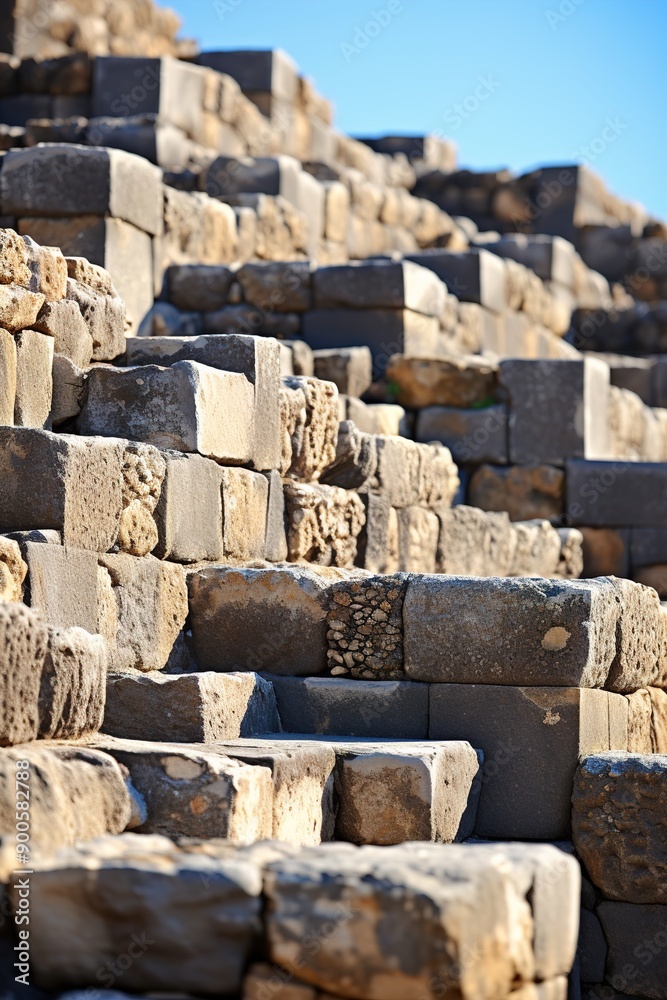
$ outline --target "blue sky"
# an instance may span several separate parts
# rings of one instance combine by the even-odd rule
[[[667,77],[664,52],[667,39],[667,0],[376,0],[180,0],[164,0],[183,16],[183,34],[197,39],[202,49],[280,47],[293,55],[302,72],[314,79],[320,92],[335,102],[337,127],[351,134],[440,132],[457,142],[460,164],[478,170],[502,166],[521,171],[542,163],[585,161],[603,176],[611,190],[620,196],[643,203],[656,216],[667,218]]]

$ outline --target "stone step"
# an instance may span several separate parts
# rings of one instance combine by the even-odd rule
[[[436,998],[444,990],[479,1000],[506,1000],[516,987],[538,989],[530,984],[561,981],[569,972],[575,955],[579,900],[579,869],[574,858],[550,845],[409,845],[381,848],[331,844],[299,849],[267,844],[244,848],[213,842],[184,841],[181,846],[159,835],[123,834],[62,850],[53,857],[34,858],[31,880],[30,966],[36,986],[53,991],[73,989],[94,981],[97,973],[129,952],[137,960],[126,963],[121,986],[126,991],[238,995],[252,955],[265,934],[268,960],[300,981],[328,995],[352,995],[369,1000],[385,995]],[[20,907],[19,889],[9,888],[13,908]],[[391,947],[387,947],[386,914],[391,915]],[[196,940],[197,962],[189,961]]]

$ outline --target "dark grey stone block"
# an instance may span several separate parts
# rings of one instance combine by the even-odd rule
[[[416,440],[425,443],[437,440],[448,447],[456,464],[479,464],[488,462],[501,465],[508,464],[508,411],[504,405],[494,405],[482,409],[468,410],[451,407],[431,406],[417,411]]]
[[[654,463],[619,461],[592,461],[570,460],[566,465],[567,497],[567,514],[571,524],[598,527],[667,527],[667,463]]]
[[[606,970],[606,979],[619,993],[645,997],[663,998],[667,996],[667,905],[644,905],[604,901],[596,908],[609,949]]]
[[[506,266],[501,259],[485,250],[473,249],[458,253],[445,250],[433,249],[406,255],[404,259],[412,261],[434,271],[447,286],[449,291],[462,301],[477,303],[497,313],[504,313],[507,308],[506,285]]]

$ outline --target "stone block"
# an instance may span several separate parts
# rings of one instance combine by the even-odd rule
[[[2,328],[14,333],[33,326],[41,308],[45,301],[44,295],[30,291],[20,286],[11,286],[1,285],[0,290],[0,321]]]
[[[261,474],[245,469],[222,468],[222,526],[224,555],[226,560],[250,561],[264,558],[265,551],[268,502],[268,480]]]
[[[399,352],[415,357],[430,357],[437,352],[439,341],[439,325],[436,318],[409,310],[376,308],[372,309],[314,309],[303,314],[302,327],[303,338],[312,349],[328,349],[352,347],[361,345],[368,346],[372,353],[375,379],[384,374],[390,357]]]
[[[128,338],[126,358],[127,365],[170,365],[180,361],[193,361],[212,368],[243,374],[255,388],[254,423],[254,434],[252,458],[253,467],[261,471],[278,467],[280,443],[279,396],[280,379],[279,372],[279,346],[272,338],[230,334],[198,337],[176,337]]]
[[[163,669],[177,651],[177,641],[185,622],[188,610],[185,572],[181,566],[147,556],[141,559],[127,554],[104,554],[98,561],[109,572],[115,601],[115,635],[109,645],[109,671],[125,673],[135,671],[145,672]]]
[[[193,651],[199,667],[206,670],[259,670],[271,673],[308,674],[323,672],[327,664],[326,609],[331,579],[306,567],[266,569],[222,567],[205,567],[190,575],[188,582]],[[254,635],[252,647],[248,646],[248,635]]]
[[[402,571],[413,573],[434,573],[436,568],[440,523],[436,514],[428,508],[412,505],[397,510],[399,564]]]
[[[266,521],[266,535],[264,557],[268,562],[282,562],[286,560],[288,552],[285,525],[285,505],[282,481],[278,470],[273,470],[264,474],[268,484],[267,516]]]
[[[121,769],[113,759],[105,754],[83,747],[32,745],[3,750],[0,760],[0,831],[4,837],[15,836],[17,820],[17,797],[18,780],[29,793],[29,809],[31,833],[30,848],[47,854],[80,841],[123,832],[129,823],[131,814],[130,795]],[[16,853],[27,869],[32,867],[32,853],[25,855]]]
[[[391,506],[387,497],[382,494],[369,493],[362,496],[365,512],[365,523],[358,537],[356,564],[371,572],[392,574],[399,570],[398,518],[396,509]]]
[[[114,434],[160,447],[201,454],[227,464],[243,464],[251,457],[254,408],[254,390],[249,381],[239,373],[221,372],[195,362],[181,361],[167,369],[152,365],[139,368],[121,369],[102,367],[91,369],[87,382],[86,399],[77,423],[79,434]]]
[[[613,579],[608,582],[616,593],[620,611],[616,632],[616,653],[606,685],[612,691],[629,692],[648,685],[662,683],[663,669],[661,650],[664,624],[661,620],[661,608],[657,593],[651,588],[629,580]]]
[[[14,410],[16,394],[17,370],[17,359],[16,344],[14,338],[9,331],[0,328],[0,424],[10,426],[14,424]]]
[[[391,505],[400,508],[416,505],[432,506],[441,503],[450,504],[458,488],[459,483],[458,474],[448,449],[439,444],[418,444],[398,436],[377,435],[375,439],[377,454],[376,474],[370,488],[385,495]]]
[[[114,838],[104,838],[67,850],[53,858],[43,858],[31,876],[32,902],[40,917],[31,921],[31,968],[36,981],[45,989],[63,991],[94,980],[97,971],[126,954],[129,944],[138,957],[123,973],[123,990],[141,991],[152,990],[236,993],[240,988],[246,963],[260,930],[261,874],[257,865],[234,854],[227,858],[194,851],[185,853],[166,837],[129,834]],[[191,941],[198,941],[196,967],[190,969]],[[117,904],[123,898],[122,916],[118,914]],[[94,879],[95,891],[92,895],[89,887]]]
[[[575,250],[573,245],[561,237],[548,235],[528,235],[517,233],[507,233],[499,240],[489,244],[490,250],[501,257],[511,259],[529,268],[544,281],[553,281],[569,289],[574,285],[574,264]]]
[[[407,407],[419,409],[432,406],[443,406],[464,409],[486,406],[495,401],[498,388],[498,367],[493,361],[473,355],[461,357],[412,357],[405,354],[396,354],[389,359],[386,376],[395,388],[397,402]]]
[[[445,306],[446,288],[433,272],[406,261],[363,261],[344,265],[317,268],[313,276],[315,308],[322,309],[344,308],[349,309],[405,309],[433,317],[439,317]]]
[[[181,563],[190,563],[202,561],[221,561],[223,557],[222,516],[222,469],[217,463],[198,455],[175,452],[162,452],[166,465],[166,472],[155,513],[159,539],[154,554],[159,558]]]
[[[47,431],[25,428],[0,428],[0,477],[4,484],[0,497],[0,524],[3,530],[28,530],[38,526],[61,531],[63,544],[103,552],[109,549],[116,540],[122,502],[121,494],[123,443],[111,439],[78,437],[53,434]],[[43,489],[45,481],[50,485],[48,490]]]
[[[580,912],[580,926],[578,948],[578,954],[580,965],[580,977],[582,983],[602,983],[604,979],[605,968],[608,949],[599,919],[592,911],[582,908]]]
[[[313,845],[333,838],[335,813],[334,802],[334,773],[336,757],[333,747],[329,743],[308,739],[294,739],[273,734],[261,739],[242,739],[214,744],[211,749],[248,764],[270,768],[273,779],[273,838],[286,843],[300,845]]]
[[[103,732],[119,738],[182,743],[207,743],[278,731],[280,727],[273,690],[269,682],[252,673],[227,673],[206,672],[170,675],[156,672],[150,675],[109,675]]]
[[[567,486],[567,511],[572,524],[596,527],[667,527],[667,517],[665,503],[667,496],[667,464],[631,461],[583,461],[574,459],[567,462],[566,472]]]
[[[525,522],[515,522],[514,527],[516,538],[516,546],[511,568],[511,575],[519,577],[541,576],[546,577],[580,575],[566,572],[559,572],[562,555],[562,542],[559,531],[553,528],[547,520],[536,519]],[[565,531],[576,531],[576,529],[561,529]]]
[[[78,303],[71,299],[64,299],[56,302],[45,302],[40,311],[34,324],[34,330],[48,335],[53,341],[53,350],[56,354],[67,357],[72,363],[80,368],[88,367],[92,358],[94,347],[91,332],[83,317]]]
[[[337,760],[335,786],[339,804],[336,822],[336,839],[359,844],[392,845],[411,841],[432,841],[449,843],[470,837],[474,826],[477,786],[480,764],[477,754],[469,744],[461,742],[439,744],[358,742],[360,741],[334,741]]]
[[[434,249],[406,255],[407,259],[433,271],[446,285],[449,291],[462,301],[476,303],[497,313],[503,313],[507,310],[506,265],[500,258],[483,249],[471,249],[457,254],[446,250]]]
[[[0,607],[0,703],[2,707],[0,731],[0,745],[5,746],[17,743],[29,742],[37,738],[39,723],[39,695],[42,668],[48,646],[48,629],[40,616],[19,603],[2,603]]]
[[[352,420],[348,419],[339,422],[335,460],[321,473],[321,480],[324,484],[338,486],[344,489],[358,489],[369,483],[377,468],[377,455],[374,436],[368,433],[362,432]]]
[[[14,410],[14,424],[18,427],[41,428],[50,429],[50,416],[52,404],[52,371],[54,352],[54,342],[51,337],[33,330],[23,330],[15,335],[16,351],[16,392]]]
[[[616,634],[619,611],[616,591],[611,581],[568,582],[518,579],[426,576],[410,579],[403,609],[406,674],[413,680],[469,684],[497,684],[566,687],[603,687],[617,655]]]
[[[198,54],[198,65],[209,67],[219,73],[227,74],[237,81],[243,92],[260,92],[270,94],[272,98],[281,98],[293,105],[296,101],[299,82],[296,66],[288,54],[279,49],[257,50],[244,49],[239,51],[214,51]]]
[[[372,382],[372,359],[370,351],[367,347],[327,350],[320,350],[313,352],[314,372],[316,378],[335,383],[340,394],[356,397],[362,396],[370,386]]]
[[[58,544],[45,544],[40,541],[25,540],[21,544],[22,554],[29,569],[25,584],[25,602],[40,613],[48,624],[58,629],[82,628],[91,633],[97,633],[97,601],[96,597],[97,575],[97,555],[92,552]]]
[[[570,813],[574,774],[580,757],[610,749],[610,704],[623,696],[600,690],[558,687],[519,687],[483,684],[435,684],[430,686],[430,711],[429,740],[466,740],[484,752],[484,765],[475,832],[476,836],[494,839],[541,840],[567,839],[570,831]]]
[[[471,474],[468,492],[468,503],[487,511],[507,511],[512,522],[540,518],[548,519],[562,516],[565,506],[565,495],[566,477],[562,469],[546,465],[510,466],[506,467],[483,464]]]
[[[0,602],[21,602],[23,598],[23,585],[28,569],[27,565],[22,557],[21,549],[18,540],[0,535]]]
[[[467,410],[451,407],[431,406],[420,410],[417,415],[415,439],[421,442],[439,441],[450,449],[454,461],[458,464],[472,464],[489,463],[502,465],[508,463],[508,411],[504,405],[492,405],[484,408]]]
[[[512,861],[506,848],[489,851],[481,846],[412,844],[383,848],[369,846],[355,849],[333,843],[269,863],[264,877],[269,903],[267,918],[269,958],[283,968],[299,967],[301,978],[332,995],[380,996],[391,988],[398,996],[435,997],[445,989],[485,1000],[508,995],[514,981],[533,982],[542,963],[532,948],[553,943],[558,972],[565,975],[575,956],[578,882],[576,860],[562,856],[551,846],[522,847],[534,867]],[[547,886],[553,868],[563,866],[567,887],[564,892],[539,893],[545,905],[531,909],[530,894],[542,877]],[[574,929],[558,948],[553,930],[562,918],[564,899],[575,914]],[[378,912],[389,918],[397,935],[388,951]],[[306,927],[321,944],[314,955],[303,944]],[[472,965],[465,955],[478,956]]]
[[[0,191],[4,212],[18,217],[35,216],[80,216],[85,215],[108,216],[125,221],[154,236],[162,231],[162,195],[160,170],[142,158],[120,150],[54,143],[9,152],[4,158]]]
[[[333,678],[272,676],[283,730],[287,732],[394,739],[425,739],[428,731],[428,686],[404,681],[367,681],[333,677]]]
[[[583,556],[584,560],[583,575],[587,577],[610,576],[627,577],[630,571],[629,556],[631,537],[630,531],[622,529],[594,528],[582,526],[581,531],[583,538]]]
[[[206,748],[198,750],[174,743],[153,743],[142,740],[123,740],[106,737],[91,743],[128,769],[132,785],[145,801],[147,817],[139,829],[141,833],[180,837],[222,838],[233,842],[250,843],[272,837],[273,788],[271,771],[268,767],[248,765]]]
[[[310,261],[281,261],[262,263],[246,263],[236,271],[234,278],[240,284],[245,301],[259,308],[270,315],[275,312],[280,313],[303,312],[313,307],[312,281],[314,273]]]
[[[512,574],[517,546],[517,536],[505,512],[487,513],[478,509],[460,504],[450,508],[438,508],[436,512],[440,522],[436,563],[438,572],[447,574],[485,576],[508,576]]]
[[[98,635],[93,635],[81,628],[50,629],[48,647],[42,672],[39,699],[39,737],[46,739],[76,739],[88,733],[96,732],[102,724],[105,703],[107,658],[105,641]]]
[[[234,279],[234,272],[228,267],[222,264],[209,265],[201,264],[174,264],[167,268],[165,279],[167,296],[170,302],[182,310],[207,312],[219,309],[228,304],[230,288]]]
[[[609,368],[603,362],[593,358],[585,358],[580,361],[546,360],[533,361],[512,359],[500,363],[500,382],[509,395],[509,459],[514,464],[541,464],[562,465],[567,458],[604,459],[609,455],[608,426]]]
[[[357,553],[357,538],[364,524],[364,506],[359,496],[355,491],[319,484],[298,483],[286,480],[284,484],[285,520],[287,536],[288,558],[290,562],[306,561],[320,565],[350,568],[354,566]]]
[[[667,917],[667,905],[639,905],[626,902],[614,902],[604,901],[597,907],[597,912],[608,946],[606,970],[606,981],[623,996],[627,994],[664,1000],[667,995],[667,954],[664,946]]]
[[[338,391],[334,383],[294,376],[283,379],[280,396],[281,461],[280,470],[283,475],[308,482],[318,479],[320,475],[335,459],[338,428]]]
[[[591,880],[603,893],[607,899],[639,904],[664,904],[667,899],[667,863],[665,859],[666,825],[665,798],[667,794],[667,758],[660,755],[610,752],[593,755],[583,760],[575,777],[572,804],[573,842]]]

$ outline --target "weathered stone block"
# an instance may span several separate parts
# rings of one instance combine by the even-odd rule
[[[268,501],[268,481],[262,474],[245,469],[222,468],[222,518],[223,550],[226,559],[244,561],[249,561],[264,558],[265,550]]]
[[[334,384],[316,379],[292,376],[284,379],[281,391],[281,460],[280,469],[283,475],[308,482],[318,479],[321,474],[335,459],[338,428],[338,390]]]
[[[185,572],[180,565],[161,561],[150,556],[141,559],[125,554],[108,554],[100,556],[99,562],[110,574],[116,606],[115,641],[109,643],[109,671],[121,672],[161,670],[169,660],[187,616],[187,593]]]
[[[28,568],[25,584],[25,602],[42,615],[48,624],[58,629],[81,628],[93,634],[97,632],[97,553],[58,544],[46,544],[42,541],[25,540],[21,543],[22,553]]]
[[[105,293],[81,280],[68,278],[68,300],[72,300],[78,308],[92,342],[92,361],[110,361],[122,354],[125,348],[126,311],[124,301],[116,294]],[[42,316],[42,309],[37,320]],[[130,260],[135,255],[130,254]]]
[[[234,855],[227,859],[193,851],[186,854],[167,839],[156,835],[125,834],[118,838],[103,838],[42,861],[31,878],[32,902],[40,917],[31,921],[32,971],[43,989],[63,990],[93,981],[98,970],[127,952],[128,941],[143,949],[123,974],[123,990],[187,990],[234,993],[240,989],[244,967],[260,929],[261,873],[257,865]],[[197,968],[185,970],[190,963],[191,940],[198,940]],[[117,916],[118,899],[123,898],[123,916]],[[91,896],[90,883],[94,879],[95,893]],[[145,927],[149,912],[150,932]]]
[[[458,464],[472,463],[476,464],[483,463],[506,464],[508,460],[508,443],[507,439],[508,413],[505,406],[493,405],[482,409],[468,410],[451,407],[430,406],[418,411],[415,438],[421,442],[439,441],[450,449],[454,461]]]
[[[21,549],[17,540],[0,535],[0,602],[21,602],[23,598],[23,584],[27,574],[28,568],[22,557]]]
[[[127,349],[126,360],[128,365],[147,365],[151,364],[170,365],[183,360],[195,361],[210,367],[243,374],[255,388],[253,467],[261,471],[279,467],[280,441],[279,399],[280,378],[279,373],[279,346],[272,338],[230,334],[198,337],[175,337],[129,338],[126,342]]]
[[[129,824],[131,815],[130,794],[120,767],[109,755],[84,747],[42,746],[38,744],[3,750],[0,754],[0,830],[4,836],[15,836],[17,817],[17,782],[23,774],[23,784],[29,791],[31,837],[30,846],[47,854],[62,847],[108,834],[121,834]],[[25,867],[32,868],[32,853],[28,858],[19,854],[19,860],[30,861]],[[26,767],[17,766],[28,762]]]
[[[363,346],[355,348],[345,348],[329,350],[320,350],[313,352],[314,373],[317,378],[326,381],[333,382],[337,387],[340,394],[356,397],[362,396],[370,386],[372,382],[372,358],[368,348]]]
[[[434,573],[436,568],[440,523],[437,516],[432,510],[415,505],[397,510],[399,564],[402,571],[413,573]]]
[[[408,261],[362,261],[349,264],[315,269],[313,277],[315,308],[322,309],[342,308],[349,309],[406,309],[430,316],[439,317],[445,306],[446,288],[433,272]]]
[[[105,641],[98,635],[92,635],[83,629],[77,627],[68,629],[50,629],[49,642],[42,672],[39,699],[39,737],[46,739],[76,739],[87,733],[96,732],[102,724],[106,692],[106,679],[107,657]]]
[[[618,461],[612,462],[573,460],[568,461],[566,469],[567,489],[567,511],[572,524],[596,527],[667,527],[665,500],[667,494],[667,465],[660,463]]]
[[[483,249],[470,249],[465,252],[455,253],[446,250],[432,249],[406,255],[407,259],[433,271],[461,301],[477,303],[497,313],[504,313],[508,307],[507,292],[507,269],[503,260]]]
[[[420,681],[474,684],[478,683],[574,687],[603,687],[616,656],[616,632],[619,610],[614,586],[597,581],[569,582],[491,578],[424,576],[410,579],[403,609],[406,675]]]
[[[47,431],[25,428],[0,428],[0,478],[4,484],[0,496],[0,524],[3,530],[25,530],[37,526],[61,531],[63,544],[103,552],[109,549],[116,540],[122,502],[121,494],[123,443],[105,438],[89,438],[53,434]]]
[[[266,535],[264,557],[268,562],[282,562],[286,560],[288,552],[285,525],[285,505],[282,481],[278,470],[273,470],[264,474],[268,484],[268,493],[266,527]]]
[[[280,726],[271,683],[252,673],[225,673],[207,672],[172,675],[156,673],[147,676],[109,675],[103,731],[109,735],[127,739],[201,743],[255,736],[261,733],[279,731]]]
[[[597,359],[585,357],[582,361],[546,360],[533,361],[512,359],[500,363],[500,383],[509,393],[509,460],[516,464],[541,464],[562,465],[567,458],[598,459],[609,456],[608,425],[609,367]]]
[[[326,666],[326,605],[332,580],[306,567],[271,569],[208,567],[191,574],[188,581],[193,648],[199,668],[209,670],[260,670],[272,673],[307,674],[323,672]],[[248,646],[248,635],[254,636],[252,647]]]
[[[299,483],[286,480],[284,486],[288,556],[290,562],[306,561],[324,566],[334,566],[350,568],[354,565],[357,551],[357,538],[364,524],[364,505],[356,492],[327,485]]]
[[[23,330],[15,335],[16,351],[16,392],[14,410],[14,424],[19,427],[42,428],[49,429],[52,400],[52,371],[54,352],[54,342],[52,338],[34,330]]]
[[[112,757],[128,769],[132,783],[146,804],[147,817],[140,827],[141,833],[180,837],[223,838],[232,842],[250,843],[272,837],[272,818],[273,795],[272,775],[269,767],[248,765],[207,749],[197,750],[174,743],[154,743],[138,740],[123,740],[106,737],[95,741],[93,745]]]
[[[345,678],[281,677],[272,675],[282,726],[286,732],[396,739],[425,739],[428,731],[428,686],[404,681],[364,681]]]
[[[15,743],[28,742],[38,737],[39,713],[38,706],[41,674],[48,643],[48,631],[43,619],[20,603],[0,604],[0,664],[0,703],[2,707],[0,731],[0,745],[5,746]]]
[[[46,302],[42,307],[34,324],[34,329],[53,338],[53,350],[56,354],[67,357],[72,363],[80,368],[84,368],[89,365],[93,355],[93,340],[88,326],[83,317],[78,303],[71,299],[65,299],[55,302]]]
[[[376,471],[377,465],[377,455],[375,438],[370,434],[360,431],[354,422],[350,419],[339,421],[335,460],[321,474],[321,480],[324,484],[338,486],[344,489],[357,489],[367,484]]]
[[[665,800],[667,793],[667,758],[660,756],[612,752],[593,755],[583,760],[576,774],[574,783],[572,820],[574,844],[592,881],[608,899],[641,904],[664,904],[667,899],[667,863],[665,859],[665,844],[667,840],[667,812]]]
[[[222,519],[222,469],[217,463],[198,455],[175,452],[162,452],[166,466],[165,476],[155,514],[159,540],[154,552],[157,557],[181,563],[204,561],[221,561],[223,556]]]
[[[468,493],[468,503],[487,511],[508,511],[511,521],[519,521],[541,518],[547,519],[561,517],[565,508],[565,493],[566,477],[562,469],[551,466],[503,466],[482,465],[471,475]]]
[[[143,158],[118,150],[55,143],[9,152],[4,159],[0,193],[5,213],[16,216],[54,216],[107,215],[124,220],[153,235],[162,231],[161,171]]]
[[[579,757],[610,749],[610,705],[623,696],[600,690],[554,687],[521,687],[481,684],[433,684],[430,689],[430,712],[429,739],[457,740],[464,738],[484,752],[484,766],[475,832],[476,836],[497,839],[568,839],[573,781]]]
[[[245,301],[257,306],[269,314],[274,313],[303,312],[313,307],[313,299],[311,287],[313,277],[312,264],[308,261],[284,261],[286,262],[246,263],[235,273],[235,278],[240,284]]]
[[[465,409],[495,402],[498,388],[498,365],[489,360],[475,355],[460,357],[413,357],[406,354],[394,354],[388,361],[386,379],[395,386],[397,402],[409,408],[422,408],[432,406],[445,406]]]
[[[482,576],[508,576],[512,574],[517,544],[516,533],[505,512],[489,513],[460,504],[451,508],[441,507],[436,510],[440,525],[436,565],[439,573]]]
[[[167,294],[170,302],[182,310],[208,312],[221,308],[228,304],[230,288],[234,279],[234,274],[231,269],[222,264],[209,265],[201,264],[174,264],[167,269],[165,277]]]
[[[186,452],[195,452],[229,464],[242,464],[251,458],[254,408],[254,390],[249,381],[239,373],[221,372],[195,362],[182,361],[166,369],[154,365],[133,369],[93,368],[88,375],[86,399],[77,424],[81,434],[112,434]]]
[[[433,841],[449,843],[471,836],[474,825],[480,766],[477,754],[468,743],[425,744],[336,741],[334,745],[337,757],[336,784],[339,806],[336,821],[336,839],[359,844],[391,845],[412,841]]]
[[[14,333],[33,326],[45,301],[45,296],[40,293],[36,293],[20,286],[8,286],[2,285],[0,289],[0,321],[2,328]]]

